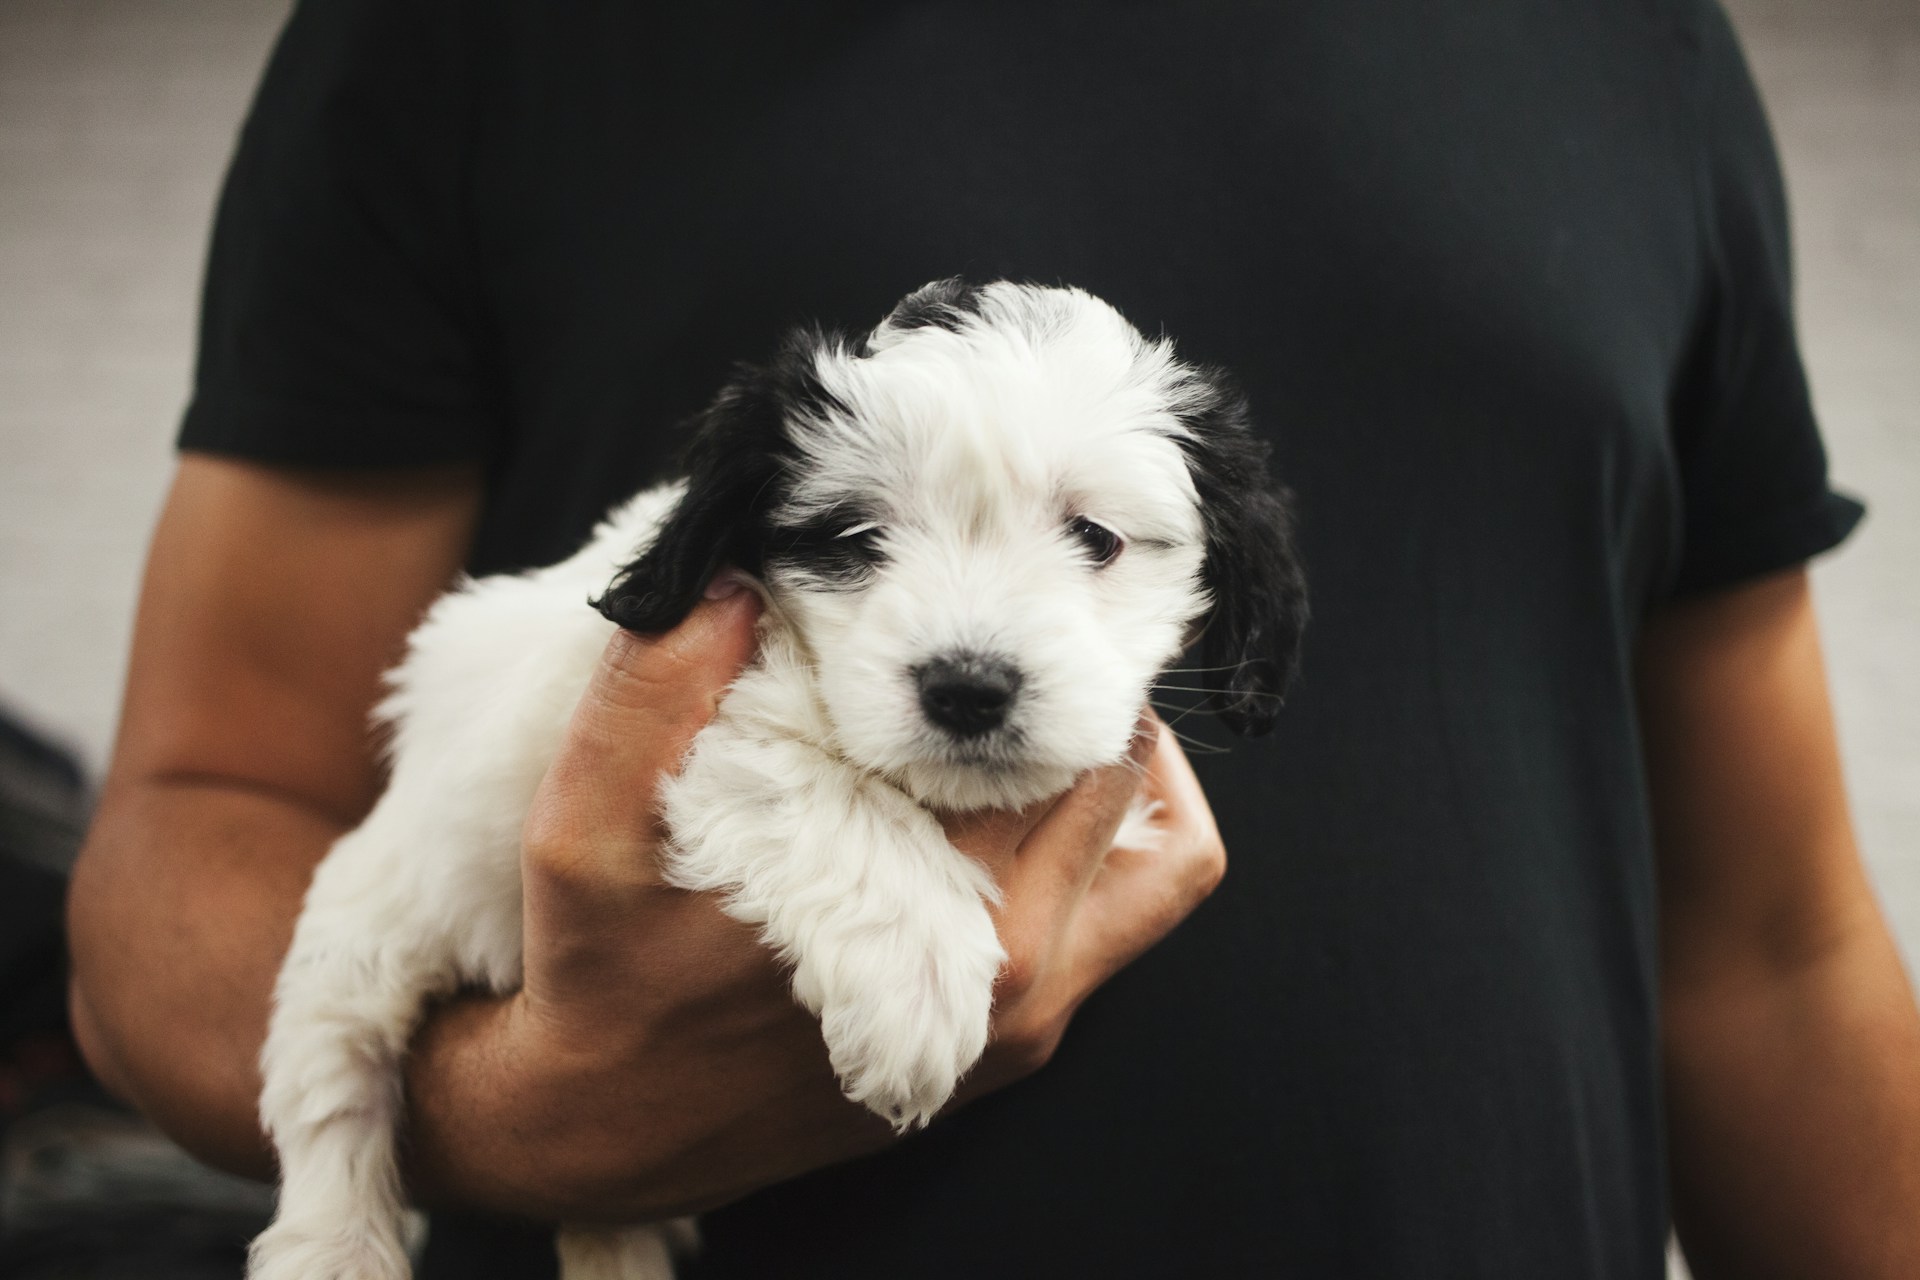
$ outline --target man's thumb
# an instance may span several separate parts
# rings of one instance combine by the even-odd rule
[[[578,836],[640,836],[650,829],[656,778],[677,768],[698,731],[710,720],[724,692],[752,656],[759,601],[752,591],[722,578],[712,590],[719,597],[703,599],[674,630],[651,636],[619,630],[609,641],[576,708],[559,753],[550,768],[536,810],[557,804],[568,813],[561,821],[569,827],[585,824]]]

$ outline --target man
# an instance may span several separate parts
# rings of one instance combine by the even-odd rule
[[[1271,741],[1198,762],[1235,874],[1190,921],[1116,974],[1206,895],[1221,868],[1204,806],[1169,750],[1154,775],[1184,817],[1177,861],[1101,866],[1094,854],[1125,784],[1096,776],[1053,810],[955,833],[1009,878],[1012,973],[977,1101],[880,1155],[821,1169],[877,1141],[841,1102],[767,961],[710,907],[650,882],[648,793],[746,653],[747,605],[718,600],[669,637],[617,640],[529,825],[528,991],[439,1010],[418,1039],[408,1101],[418,1194],[492,1216],[437,1220],[428,1273],[539,1275],[546,1241],[506,1221],[708,1208],[702,1275],[1659,1275],[1670,1202],[1700,1274],[1898,1276],[1920,1267],[1920,1021],[1851,847],[1801,563],[1845,537],[1858,509],[1830,492],[1792,337],[1781,194],[1763,121],[1724,15],[1692,0],[1580,9],[1495,5],[699,7],[696,11],[316,0],[297,11],[242,139],[216,233],[188,450],[154,543],[114,773],[72,896],[77,1009],[93,1061],[193,1150],[265,1173],[251,1108],[269,983],[311,865],[380,788],[364,715],[407,627],[459,566],[486,572],[556,558],[669,456],[673,421],[793,319],[869,323],[906,289],[943,274],[1071,280],[1241,375],[1299,501],[1317,608],[1304,681]]]

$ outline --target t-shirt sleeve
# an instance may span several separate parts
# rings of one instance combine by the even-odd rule
[[[1787,209],[1777,155],[1759,97],[1731,26],[1717,3],[1707,3],[1699,51],[1699,204],[1707,272],[1693,352],[1675,402],[1674,439],[1682,487],[1683,543],[1674,587],[1681,594],[1713,590],[1799,563],[1840,543],[1860,520],[1865,508],[1829,487],[1827,459],[1814,416],[1794,327]]]
[[[445,0],[302,0],[280,38],[246,122],[220,198],[207,265],[194,390],[178,437],[180,447],[295,465],[400,465],[485,458],[496,429],[482,375],[481,311],[463,195],[471,96],[456,3]]]

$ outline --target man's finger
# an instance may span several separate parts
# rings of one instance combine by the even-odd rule
[[[1149,763],[1143,794],[1164,806],[1155,823],[1162,838],[1149,849],[1116,848],[1099,867],[1076,912],[1073,951],[1086,990],[1098,985],[1170,931],[1213,891],[1226,871],[1226,855],[1208,802],[1183,752],[1169,731]]]
[[[1126,786],[1125,775],[1114,770],[1130,770],[1137,779],[1142,772],[1142,763],[1151,752],[1157,720],[1150,710],[1142,714],[1126,757],[1108,770],[1091,772],[1065,794],[1039,801],[1018,810],[987,810],[943,816],[942,822],[949,840],[963,852],[983,863],[1003,888],[1010,888],[1010,872],[1032,832],[1069,798],[1079,797],[1078,804],[1105,786]]]
[[[1113,765],[1090,772],[1042,816],[1026,838],[1003,883],[1009,902],[1048,914],[1077,897],[1105,857],[1127,809],[1140,787],[1147,761],[1157,746],[1161,730],[1158,719],[1144,715],[1125,758]]]
[[[1034,828],[1062,798],[1050,797],[1019,810],[986,810],[942,816],[942,823],[949,840],[956,848],[985,865],[997,883],[1004,885],[1019,849]]]
[[[1220,837],[1210,805],[1188,759],[1171,732],[1162,727],[1163,737],[1147,762],[1144,788],[1149,798],[1164,806],[1167,821],[1163,825],[1173,834],[1192,842],[1218,844]]]
[[[673,631],[647,636],[619,629],[610,640],[577,709],[568,734],[568,748],[587,752],[611,773],[622,773],[632,764],[647,762],[662,770],[676,765],[699,728],[711,717],[727,687],[750,658],[754,647],[753,625],[760,612],[758,597],[742,587],[719,599],[703,599]]]
[[[649,837],[657,778],[678,768],[696,733],[710,720],[727,688],[752,656],[759,601],[751,590],[738,589],[719,598],[703,600],[674,630],[650,637],[620,630],[610,639],[579,702],[534,806],[534,819],[546,816],[567,824],[567,833],[544,833],[558,843],[582,840],[624,842]]]

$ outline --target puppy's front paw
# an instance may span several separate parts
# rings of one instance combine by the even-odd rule
[[[925,953],[908,961],[874,955],[858,966],[842,965],[842,976],[849,979],[820,1009],[823,1032],[833,1066],[847,1096],[889,1121],[898,1132],[924,1126],[950,1098],[961,1077],[978,1060],[987,1043],[994,980],[1005,957],[988,922],[983,935],[938,954]]]
[[[300,1224],[277,1221],[252,1242],[246,1280],[408,1280],[410,1265],[397,1232],[363,1227],[316,1229]]]

